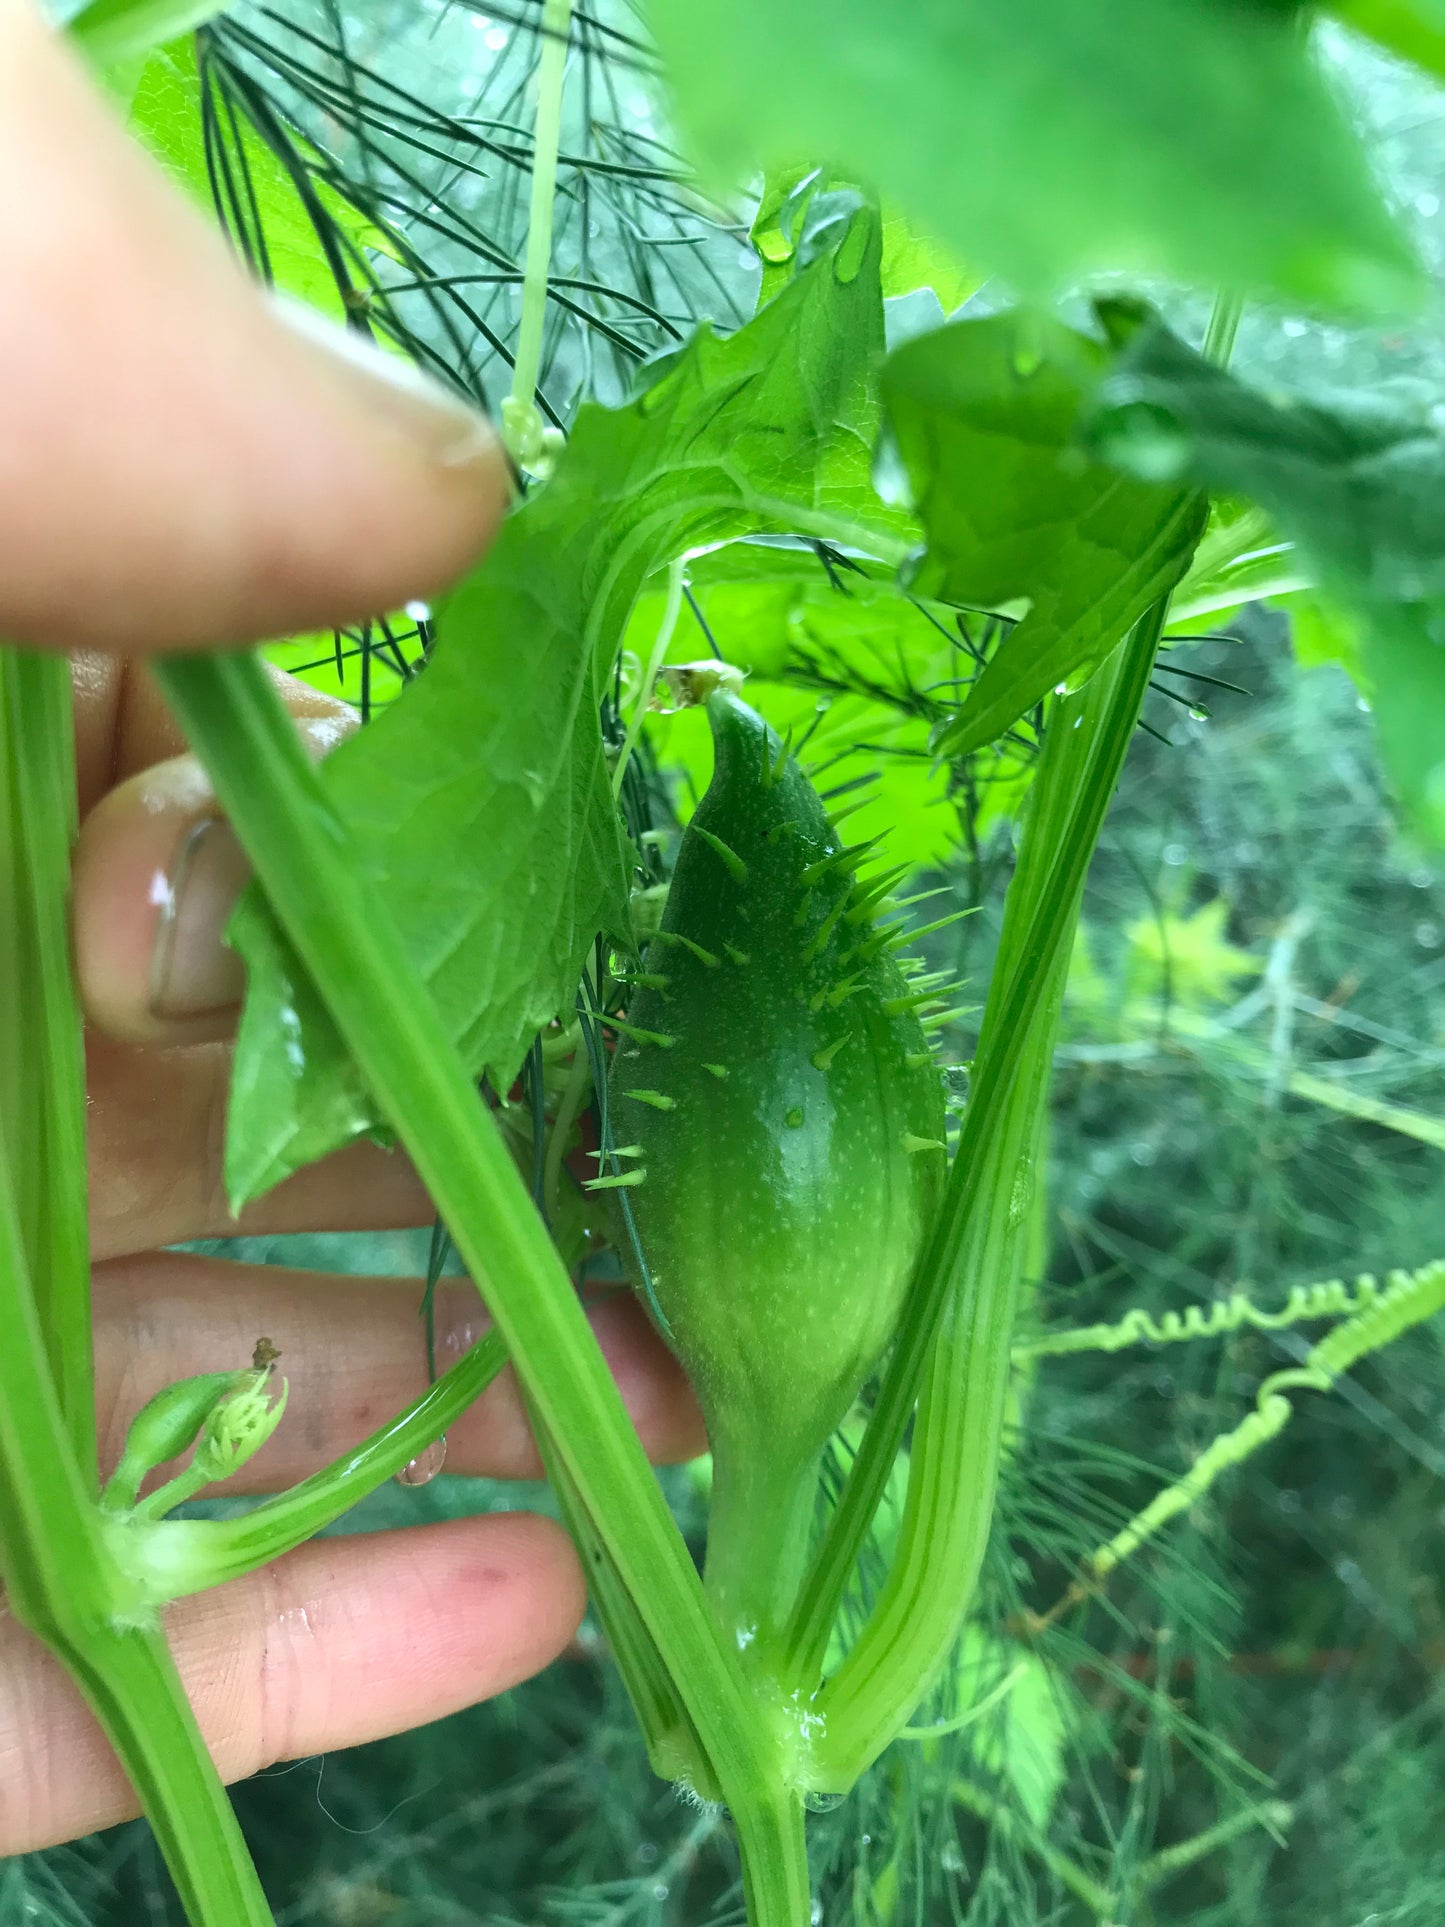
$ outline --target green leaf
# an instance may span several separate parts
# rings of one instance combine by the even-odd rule
[[[1272,605],[1283,610],[1289,617],[1291,643],[1296,662],[1304,669],[1334,664],[1342,667],[1366,696],[1373,692],[1362,660],[1359,627],[1335,602],[1315,591],[1303,590],[1272,598]]]
[[[236,135],[255,202],[274,285],[340,320],[347,315],[315,223],[290,173],[268,143],[238,116]],[[141,73],[131,100],[129,123],[132,131],[183,191],[211,214],[213,201],[204,143],[200,83],[193,40],[185,38],[152,54]],[[310,183],[324,215],[354,247],[389,253],[392,246],[382,232],[322,182]],[[295,136],[298,151],[305,145]]]
[[[898,207],[883,206],[881,286],[885,300],[932,287],[945,314],[959,307],[979,287],[982,277],[965,269],[945,247],[911,223]],[[759,306],[771,298],[788,279],[805,213],[814,196],[829,184],[826,170],[802,162],[769,168],[748,235],[763,264]]]
[[[1182,576],[1203,525],[1203,504],[1192,490],[1172,485],[1126,483],[1079,452],[1075,430],[1081,408],[1108,361],[1103,347],[1043,316],[1009,313],[956,323],[910,342],[889,357],[882,380],[888,439],[881,461],[896,466],[927,533],[928,549],[911,585],[921,594],[963,606],[1006,611],[1026,600],[1028,611],[980,676],[956,719],[937,742],[940,755],[964,754],[994,740],[1052,688],[1095,669],[1142,612]]]
[[[1445,76],[1445,4],[1440,0],[1335,0],[1330,9],[1341,21],[1398,55],[1435,74]]]
[[[1224,898],[1215,897],[1190,910],[1163,907],[1131,922],[1123,930],[1125,949],[1125,991],[1128,998],[1156,997],[1189,1013],[1229,999],[1242,979],[1260,974],[1262,960],[1229,941],[1226,930],[1232,910]]]
[[[961,838],[954,772],[930,752],[930,732],[949,713],[948,686],[974,670],[948,609],[924,605],[899,590],[894,580],[845,570],[826,573],[812,550],[737,542],[702,557],[690,567],[691,588],[710,633],[726,660],[748,672],[747,699],[783,737],[807,738],[804,763],[825,791],[860,784],[847,795],[849,841],[878,840],[878,867],[920,870],[946,861]],[[709,780],[713,754],[704,716],[694,709],[650,717],[649,733],[659,764],[683,776],[682,816]],[[1031,772],[1031,759],[1012,752],[981,757],[976,783],[984,802],[976,822],[980,831],[1016,810]],[[625,646],[642,657],[659,624],[663,596],[654,590],[639,601]],[[703,640],[695,627],[681,627],[668,654],[675,663],[696,658]]]
[[[324,766],[327,787],[351,828],[372,884],[384,894],[466,1064],[506,1088],[537,1029],[571,1002],[583,958],[598,929],[625,938],[629,868],[604,762],[597,707],[633,604],[648,577],[683,551],[760,527],[862,536],[891,520],[845,465],[870,441],[868,375],[882,344],[878,220],[857,205],[822,236],[820,256],[750,325],[724,341],[702,332],[626,407],[584,407],[554,477],[509,518],[489,555],[437,609],[439,640],[432,664],[370,728],[341,746]],[[233,1197],[249,1198],[372,1124],[376,1113],[360,1077],[261,900],[246,898],[232,928],[250,975],[233,1085],[227,1173]]]
[[[1364,155],[1309,56],[1294,8],[1267,0],[913,0],[904,8],[881,0],[651,0],[651,16],[671,74],[682,122],[698,155],[730,179],[807,153],[848,179],[865,182],[968,262],[998,271],[1027,291],[1048,291],[1097,268],[1157,271],[1205,285],[1272,289],[1306,301],[1374,309],[1416,299],[1419,271],[1372,185]]]
[[[67,28],[78,49],[94,65],[104,68],[136,59],[188,33],[222,10],[225,0],[89,0],[68,16]]]
[[[1252,498],[1293,540],[1321,586],[1359,626],[1358,663],[1373,700],[1382,749],[1402,801],[1421,832],[1445,843],[1445,523],[1445,396],[1419,382],[1380,384],[1369,392],[1259,392],[1205,361],[1156,322],[1134,332],[1100,391],[1089,431],[1095,450],[1135,476],[1185,478]]]
[[[1220,498],[1211,502],[1208,524],[1185,573],[1172,595],[1166,636],[1178,636],[1198,627],[1202,618],[1211,618],[1217,627],[1248,602],[1289,595],[1308,586],[1310,575],[1291,544],[1281,539],[1266,515],[1256,508]]]
[[[1069,1738],[1073,1693],[1040,1659],[1014,1642],[996,1637],[973,1625],[964,1628],[955,1661],[957,1705],[972,1709],[997,1696],[968,1732],[973,1765],[1008,1788],[1021,1810],[1037,1828],[1045,1828],[1066,1775],[1065,1748]]]

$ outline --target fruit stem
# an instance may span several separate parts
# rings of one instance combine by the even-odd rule
[[[709,1505],[704,1584],[723,1629],[724,1639],[749,1661],[768,1667],[798,1590],[806,1560],[819,1474],[818,1456],[807,1456],[801,1465],[781,1441],[767,1452],[741,1450],[728,1441],[714,1446],[712,1491]]]

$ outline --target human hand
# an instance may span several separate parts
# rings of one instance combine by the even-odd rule
[[[23,187],[0,201],[0,250],[12,295],[0,302],[0,635],[74,652],[82,829],[75,870],[75,947],[87,1017],[98,1420],[103,1466],[115,1460],[130,1415],[165,1382],[246,1363],[262,1333],[280,1350],[292,1395],[283,1425],[229,1489],[270,1491],[305,1477],[409,1401],[426,1383],[416,1282],[331,1277],[166,1252],[160,1246],[232,1232],[380,1229],[429,1221],[429,1201],[403,1158],[360,1144],[295,1177],[234,1222],[225,1208],[220,1165],[229,1029],[241,981],[220,934],[246,866],[201,773],[129,652],[247,639],[350,620],[434,590],[482,548],[506,501],[506,469],[483,421],[390,363],[283,322],[112,123],[26,0],[0,0],[0,178]],[[569,1543],[550,1521],[513,1514],[311,1543],[274,1566],[172,1608],[166,1628],[204,1733],[227,1778],[434,1719],[527,1677],[563,1649],[583,1610],[583,1581]],[[135,1802],[98,1729],[59,1665],[12,1620],[0,1616],[0,1855],[25,1851],[121,1819]],[[665,1459],[701,1449],[700,1422],[678,1369],[630,1301],[613,1301],[592,1317],[648,1451]],[[540,1469],[509,1373],[450,1431],[448,1469],[516,1478]],[[449,1362],[486,1322],[471,1286],[438,1294],[439,1351]],[[289,683],[286,700],[318,751],[352,724],[343,706]]]

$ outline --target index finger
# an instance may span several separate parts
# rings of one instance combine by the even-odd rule
[[[508,500],[507,467],[486,420],[398,359],[305,310],[281,309],[250,283],[221,240],[132,142],[31,0],[0,0],[0,256],[7,268],[0,308],[0,524],[7,532],[0,574],[0,635],[20,644],[150,651],[228,643],[349,622],[437,591],[483,547]]]

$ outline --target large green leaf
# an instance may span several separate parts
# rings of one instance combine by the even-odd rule
[[[1189,487],[1125,480],[1079,452],[1076,429],[1081,409],[1108,362],[1102,346],[1041,315],[1006,313],[957,323],[910,342],[890,357],[882,374],[888,449],[927,535],[928,549],[912,583],[920,593],[963,606],[1001,609],[1027,602],[1027,613],[982,673],[956,719],[937,743],[941,754],[965,754],[997,738],[1049,690],[1096,667],[1147,607],[1181,577],[1203,526],[1203,500]]]
[[[750,325],[724,341],[702,332],[633,402],[617,410],[584,407],[554,478],[509,518],[490,554],[437,609],[440,638],[433,664],[378,721],[327,759],[325,779],[469,1066],[507,1085],[537,1028],[571,1001],[582,960],[598,929],[624,936],[629,868],[604,762],[597,703],[634,601],[650,574],[690,548],[756,528],[807,528],[849,540],[888,526],[880,505],[872,517],[858,476],[841,474],[856,439],[867,441],[867,377],[882,345],[878,219],[856,205],[817,234],[818,257]],[[265,909],[255,896],[244,901],[233,929],[249,969],[228,1136],[228,1186],[237,1199],[252,1196],[376,1121],[366,1090]]]
[[[967,261],[1002,272],[1023,289],[1048,291],[1097,267],[1160,271],[1205,285],[1274,289],[1307,301],[1375,308],[1414,298],[1417,271],[1373,186],[1360,148],[1310,59],[1295,9],[1281,0],[912,0],[904,7],[881,0],[651,0],[651,14],[674,82],[682,122],[698,152],[730,177],[806,154],[873,186]]]
[[[1100,392],[1090,434],[1095,449],[1136,477],[1188,478],[1253,499],[1294,540],[1319,582],[1359,624],[1359,665],[1369,685],[1385,759],[1406,806],[1421,831],[1445,843],[1445,396],[1418,383],[1385,384],[1367,392],[1259,392],[1202,359],[1159,324],[1138,326]]]

